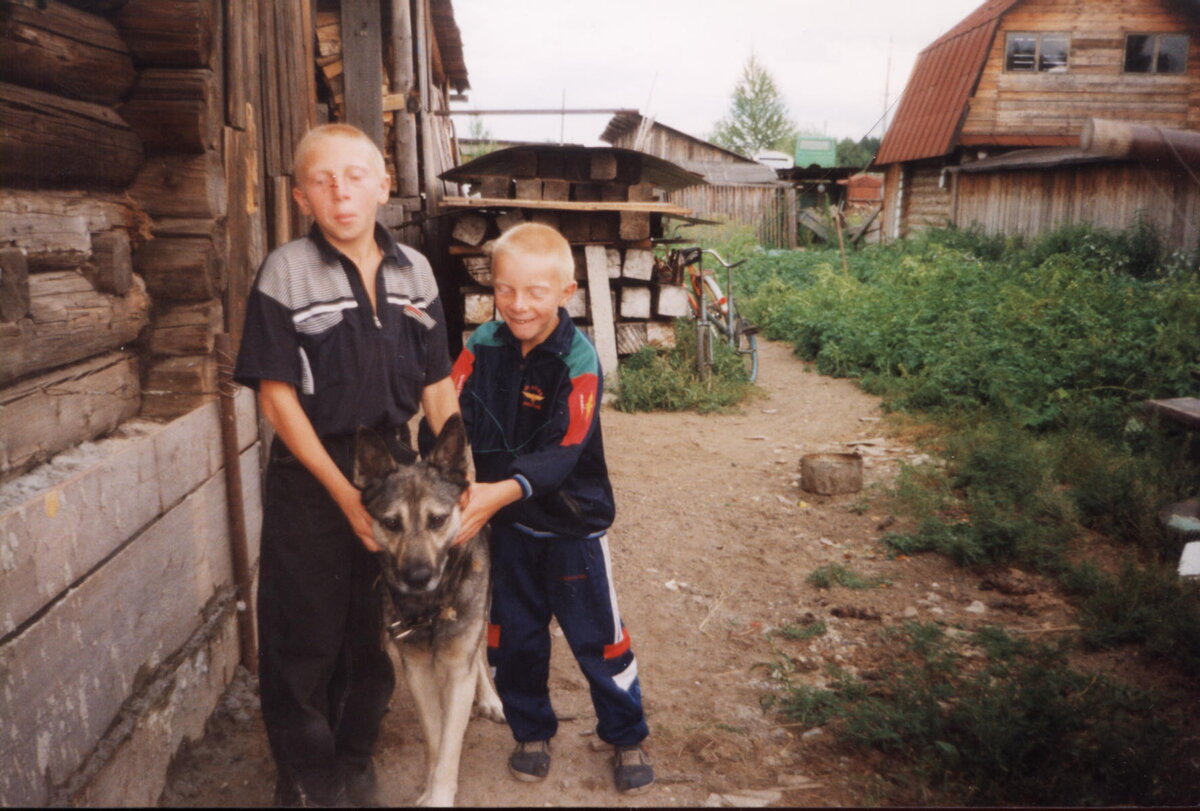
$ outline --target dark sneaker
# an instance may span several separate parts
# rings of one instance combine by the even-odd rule
[[[534,741],[532,742],[519,742],[510,756],[508,764],[511,773],[519,780],[527,782],[537,782],[542,780],[548,775],[551,759],[549,748],[549,741]]]
[[[641,744],[630,746],[614,746],[613,768],[616,789],[623,794],[639,794],[649,789],[654,781],[654,773],[648,753]]]

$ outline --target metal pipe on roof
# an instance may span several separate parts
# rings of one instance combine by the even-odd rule
[[[1200,132],[1187,131],[1106,119],[1091,118],[1084,124],[1080,136],[1080,147],[1084,153],[1116,158],[1144,160],[1178,160],[1186,166],[1200,167]]]

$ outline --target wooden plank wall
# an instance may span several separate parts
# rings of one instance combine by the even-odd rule
[[[185,735],[198,735],[209,710],[232,675],[235,660],[223,653],[211,660],[213,683],[198,693],[175,672],[156,672],[193,636],[207,605],[231,583],[226,499],[216,403],[210,403],[165,426],[143,423],[122,437],[103,440],[74,459],[66,455],[42,471],[42,489],[11,483],[0,490],[0,587],[6,609],[0,620],[0,701],[7,734],[0,736],[0,806],[33,806],[78,804],[73,788],[88,791],[78,777],[90,759],[111,775],[106,792],[89,794],[92,803],[102,806],[152,804],[163,784],[169,758]],[[189,706],[200,711],[190,722],[97,747],[142,688],[161,676],[177,686],[154,711],[170,714]],[[259,457],[253,393],[244,390],[238,400],[238,435],[244,481],[255,480]],[[256,558],[260,510],[257,487],[249,490],[246,506],[252,556]],[[149,735],[159,746],[138,757],[117,757],[117,750],[143,742]]]
[[[987,233],[1035,235],[1064,224],[1086,222],[1105,228],[1122,229],[1132,224],[1140,211],[1157,230],[1168,249],[1194,249],[1200,239],[1200,186],[1184,172],[1132,163],[1079,165],[1037,170],[961,174],[958,183],[955,223],[964,228],[976,223]]]
[[[1119,119],[1175,128],[1200,129],[1200,24],[1161,0],[1026,0],[1003,17],[963,128],[963,137],[993,134],[1008,135],[1077,135],[1087,117]],[[1185,75],[1123,74],[1124,36],[1125,32],[1177,32],[1190,34],[1189,64]],[[1070,32],[1071,42],[1068,71],[1061,73],[1004,72],[1005,32]]]
[[[950,174],[943,174],[943,167],[938,161],[923,164],[911,165],[906,172],[906,184],[901,231],[903,236],[907,236],[918,230],[930,227],[945,227],[951,220],[952,184]]]
[[[696,216],[708,219],[725,219],[754,226],[758,242],[767,248],[796,248],[796,220],[797,214],[795,189],[789,186],[720,186],[706,185],[685,188],[666,195],[666,200],[692,210]]]

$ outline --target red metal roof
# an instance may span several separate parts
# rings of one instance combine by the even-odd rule
[[[967,109],[967,103],[976,86],[1001,17],[1021,0],[987,0],[982,5],[920,53],[892,122],[884,138],[874,164],[878,166],[945,155],[953,149]]]

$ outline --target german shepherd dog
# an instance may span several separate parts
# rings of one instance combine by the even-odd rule
[[[354,483],[363,490],[363,503],[373,519],[376,540],[381,547],[382,576],[391,599],[385,601],[388,632],[397,645],[426,744],[426,785],[417,805],[446,806],[454,804],[463,736],[476,698],[480,714],[497,722],[505,721],[501,704],[490,678],[485,659],[485,626],[490,597],[488,534],[485,530],[461,545],[453,545],[460,528],[460,497],[467,487],[468,455],[466,432],[460,415],[448,419],[427,458],[408,465],[398,463],[376,432],[361,428],[356,437]]]

